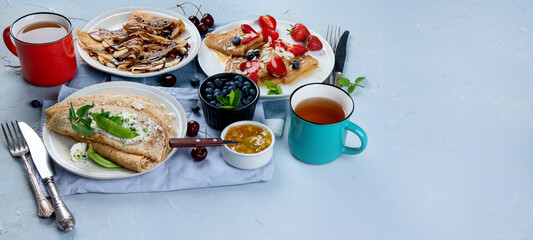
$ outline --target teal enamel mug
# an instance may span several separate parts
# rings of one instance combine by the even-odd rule
[[[294,157],[303,162],[311,164],[324,164],[332,162],[344,154],[354,155],[363,152],[367,144],[367,137],[365,132],[361,127],[350,121],[355,106],[352,97],[342,89],[332,85],[320,83],[310,83],[302,86],[296,89],[291,95],[289,102],[291,111],[290,114],[290,126],[288,138],[289,148]],[[359,138],[360,142],[359,147],[347,147],[345,143],[348,131],[352,132]]]

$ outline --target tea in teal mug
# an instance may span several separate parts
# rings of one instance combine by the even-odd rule
[[[290,126],[288,138],[288,142],[291,153],[299,160],[310,164],[324,164],[329,163],[337,159],[342,154],[346,154],[353,155],[361,153],[366,147],[367,143],[367,137],[365,131],[360,127],[349,120],[354,110],[354,102],[350,95],[342,89],[332,85],[320,83],[312,83],[300,87],[291,94],[290,101]],[[360,146],[355,148],[345,146],[347,131],[353,132],[360,140]]]

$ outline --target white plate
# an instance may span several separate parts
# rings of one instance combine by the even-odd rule
[[[127,77],[147,77],[154,76],[173,71],[178,69],[184,66],[195,58],[200,48],[201,38],[193,23],[190,22],[186,17],[170,11],[161,9],[146,7],[127,7],[113,10],[100,15],[95,18],[86,25],[82,30],[88,32],[100,28],[104,28],[110,30],[116,30],[121,28],[127,22],[132,11],[137,11],[149,14],[163,17],[181,19],[185,25],[185,32],[180,37],[180,39],[188,39],[190,46],[187,56],[178,64],[169,68],[164,68],[159,71],[135,74],[131,72],[118,70],[118,69],[105,66],[96,60],[90,57],[88,53],[82,49],[78,43],[77,48],[78,53],[87,64],[101,71],[116,75]]]
[[[86,177],[100,179],[112,179],[129,177],[141,174],[124,168],[118,168],[110,169],[102,167],[88,160],[88,164],[73,162],[71,159],[70,148],[77,141],[67,136],[61,135],[51,131],[47,127],[43,127],[42,135],[44,143],[52,159],[59,165],[68,171]],[[120,81],[115,82],[109,82],[97,84],[81,89],[71,94],[68,98],[80,96],[87,94],[91,94],[105,92],[112,92],[135,95],[149,98],[155,102],[164,106],[165,110],[175,116],[173,122],[176,129],[175,136],[180,137],[184,137],[186,133],[187,123],[185,111],[179,102],[173,97],[167,93],[156,88],[142,84],[132,82]],[[177,149],[173,149],[165,161],[175,153]]]
[[[267,95],[267,89],[260,91],[263,98],[288,98],[295,89],[305,84],[311,83],[322,82],[330,75],[334,65],[334,54],[332,49],[325,39],[315,32],[309,29],[310,33],[318,37],[321,41],[323,45],[323,49],[319,51],[309,51],[310,55],[318,60],[319,62],[318,68],[310,75],[303,76],[294,83],[282,86],[283,93],[279,95]],[[213,52],[202,42],[198,55],[198,61],[203,71],[209,76],[223,72],[224,70],[222,63],[218,61]],[[220,27],[214,30],[213,33],[219,33],[232,30],[240,27],[241,24],[248,24],[253,27],[256,31],[260,30],[257,20],[243,20]],[[291,43],[303,45],[305,43],[296,42],[291,38],[286,29],[290,29],[294,23],[278,20],[277,23],[277,31],[281,38]]]

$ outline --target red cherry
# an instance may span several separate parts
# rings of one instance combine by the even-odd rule
[[[200,127],[199,123],[193,120],[192,120],[187,123],[187,136],[194,137],[198,134]]]
[[[205,35],[208,31],[210,29],[208,29],[209,27],[204,23],[202,22],[196,26],[198,30],[201,35]]]
[[[200,24],[200,21],[196,16],[192,15],[187,18],[196,26]]]
[[[208,152],[206,148],[202,146],[198,147],[196,147],[191,150],[191,154],[192,158],[196,161],[200,161],[204,160],[207,156]]]
[[[202,18],[201,21],[201,22],[205,24],[209,27],[212,27],[214,24],[214,20],[212,16],[208,13],[205,13]]]
[[[163,74],[158,80],[159,84],[164,87],[173,87],[177,80],[175,76],[171,74]]]

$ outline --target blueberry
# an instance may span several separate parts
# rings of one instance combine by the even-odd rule
[[[235,37],[232,39],[232,43],[236,46],[240,45],[241,43],[241,38],[236,36],[237,37]]]
[[[245,86],[246,86],[250,87],[251,85],[251,83],[247,81],[246,81],[242,84]]]
[[[236,89],[235,86],[232,85],[228,87],[228,91],[230,91],[230,92]]]
[[[191,112],[198,113],[200,109],[201,108],[197,105],[194,105],[196,106],[193,106],[191,110],[193,111]]]
[[[248,51],[245,56],[247,60],[253,60],[253,59],[255,56],[253,52],[252,51]]]
[[[235,82],[235,88],[242,89],[243,87],[243,83],[241,82]]]
[[[218,88],[215,88],[213,92],[214,93],[219,92],[220,94],[222,90]]]
[[[236,82],[240,82],[241,84],[244,80],[242,76],[238,75],[236,76],[232,79]]]
[[[215,91],[217,92],[213,92],[215,93],[213,94],[216,99],[216,96],[222,96],[223,95],[222,92],[218,91]]]
[[[258,57],[260,55],[260,51],[256,49],[256,50],[253,51],[253,55],[256,57]]]
[[[255,96],[257,92],[255,89],[251,88],[249,91],[250,98],[251,97],[255,97]]]
[[[31,100],[31,105],[33,108],[37,108],[41,106],[41,104],[39,100],[33,100],[32,102]]]
[[[225,94],[224,93],[224,98],[229,98],[230,93],[229,95],[229,93]]]
[[[255,96],[251,95],[252,96],[248,96],[246,99],[247,102],[250,103],[254,100]]]
[[[214,92],[213,88],[209,87],[206,87],[204,91],[206,94],[212,94]]]
[[[226,88],[227,89],[223,89],[222,91],[222,95],[226,96],[227,95],[231,92]]]
[[[215,86],[213,82],[210,81],[206,83],[206,86],[211,88],[215,88]]]
[[[195,88],[199,86],[200,80],[197,78],[192,78],[190,81],[191,86]]]
[[[208,94],[205,96],[205,100],[209,102],[210,101],[214,100],[214,98],[215,98],[213,94]]]
[[[208,103],[213,106],[217,106],[217,101],[213,100]]]
[[[300,64],[299,63],[299,62],[295,60],[291,62],[291,65],[293,69],[298,69]]]
[[[231,81],[227,81],[225,84],[225,86],[233,86],[235,84],[234,81],[230,80]]]
[[[244,98],[241,102],[244,106],[249,104],[250,102],[245,99]]]
[[[214,84],[216,88],[220,88],[223,84],[222,80],[218,78],[214,80]]]
[[[246,86],[243,86],[241,92],[242,95],[245,96],[249,95],[249,93],[250,87]]]

